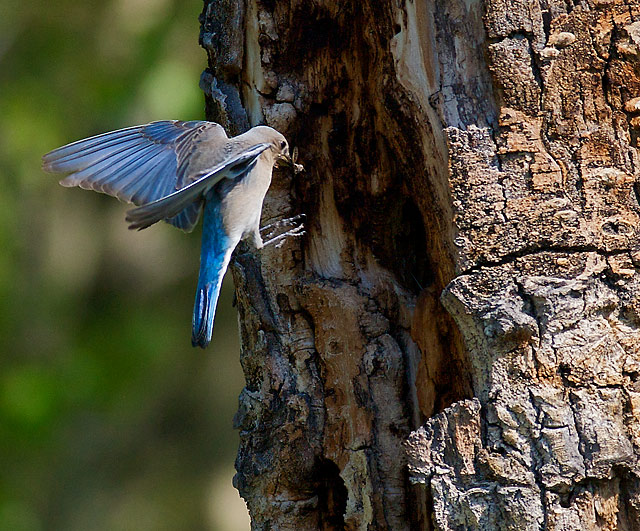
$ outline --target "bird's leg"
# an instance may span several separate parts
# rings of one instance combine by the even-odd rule
[[[271,244],[276,244],[275,247],[278,248],[284,244],[285,238],[290,237],[298,237],[302,236],[307,233],[304,230],[304,224],[300,223],[293,228],[283,233],[268,240],[263,243],[263,248]]]

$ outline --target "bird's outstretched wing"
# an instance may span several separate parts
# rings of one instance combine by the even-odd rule
[[[159,121],[103,134],[72,143],[52,151],[43,156],[43,169],[49,172],[70,174],[59,183],[68,187],[76,186],[110,195],[123,201],[137,205],[147,204],[169,195],[186,185],[190,176],[186,174],[189,156],[201,141],[207,142],[207,149],[215,149],[216,145],[224,146],[228,139],[223,127],[212,122],[200,121]],[[185,231],[190,231],[197,222],[203,204],[199,200],[188,204],[166,221]]]
[[[157,222],[174,216],[188,205],[202,198],[223,178],[234,179],[240,178],[252,170],[256,163],[260,154],[271,146],[267,143],[261,143],[253,146],[217,165],[195,176],[195,180],[183,188],[153,202],[128,211],[126,220],[130,222],[129,229],[143,229]]]

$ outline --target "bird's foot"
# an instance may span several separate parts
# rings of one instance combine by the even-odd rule
[[[304,231],[304,225],[300,224],[294,228],[267,241],[263,243],[263,248],[271,244],[276,244],[274,248],[279,248],[285,243],[285,238],[290,237],[300,237],[306,234],[306,231]]]
[[[304,219],[306,218],[306,214],[300,214],[293,217],[276,221],[259,229],[262,237],[268,240],[272,238],[281,228],[290,226],[294,226],[294,229],[299,226],[303,226]]]
[[[263,248],[274,243],[276,248],[280,248],[284,244],[286,237],[300,237],[306,234],[302,220],[306,217],[303,213],[296,216],[273,223],[261,229],[261,232],[266,230],[268,231],[265,235],[268,241],[263,242]],[[294,225],[294,227],[276,236],[274,236],[279,228],[285,227]]]

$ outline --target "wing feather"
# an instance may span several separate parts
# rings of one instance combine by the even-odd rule
[[[43,156],[43,169],[48,172],[68,174],[61,182],[64,187],[78,186],[82,188],[108,194],[126,202],[141,205],[151,203],[168,195],[188,184],[192,176],[186,174],[189,168],[188,158],[196,147],[197,139],[202,138],[210,149],[222,148],[229,139],[222,127],[212,122],[200,121],[183,122],[179,121],[159,121],[144,125],[131,127],[99,135],[72,143],[52,151]],[[166,220],[183,230],[190,231],[197,222],[202,206],[185,204],[185,215],[178,213]],[[197,196],[194,201],[201,202],[202,198]]]

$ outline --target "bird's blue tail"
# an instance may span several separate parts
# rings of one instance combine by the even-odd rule
[[[198,286],[195,302],[192,327],[192,345],[204,348],[210,343],[212,336],[216,308],[223,275],[223,271],[219,279]]]
[[[229,263],[233,247],[224,229],[218,209],[218,205],[206,202],[203,228],[200,270],[192,323],[192,345],[204,348],[210,343],[212,336],[216,307],[223,278]]]

